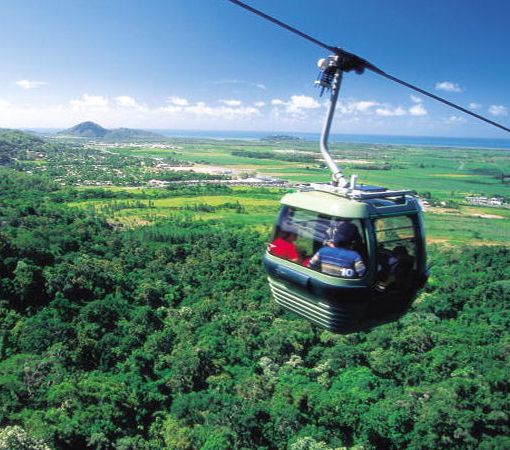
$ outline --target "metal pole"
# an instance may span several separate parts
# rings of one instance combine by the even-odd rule
[[[347,187],[348,182],[344,177],[341,169],[337,165],[331,156],[328,146],[328,139],[339,93],[342,79],[342,70],[337,67],[332,85],[329,108],[323,128],[320,141],[320,149],[323,157],[330,170],[331,170],[334,183],[341,187]]]

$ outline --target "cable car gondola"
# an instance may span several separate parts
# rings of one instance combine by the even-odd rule
[[[275,239],[290,232],[296,236],[295,244],[303,255],[301,260],[292,261],[273,254],[269,249],[263,258],[273,298],[282,306],[334,332],[353,332],[396,319],[405,313],[418,292],[424,285],[428,277],[424,235],[420,207],[418,201],[406,191],[391,191],[361,185],[352,190],[352,196],[336,192],[328,186],[313,186],[295,193],[287,194],[281,201],[282,206],[275,228]],[[352,269],[333,275],[309,267],[308,259],[318,251],[329,239],[328,230],[334,229],[336,223],[347,222],[357,228],[359,239],[352,241],[352,245],[365,261],[366,270],[361,276],[353,275]]]
[[[238,5],[330,51],[332,55],[319,61],[321,75],[317,84],[324,90],[331,91],[329,108],[320,141],[321,153],[332,173],[332,183],[315,183],[303,186],[296,192],[285,195],[281,201],[281,208],[274,229],[273,239],[263,259],[272,295],[278,304],[333,332],[348,333],[370,328],[379,324],[397,319],[405,313],[428,278],[424,230],[420,205],[412,190],[390,190],[383,187],[360,184],[354,174],[348,181],[331,156],[327,143],[343,73],[353,71],[360,74],[368,70],[506,131],[510,129],[389,74],[363,59],[340,48],[327,45],[308,35],[238,0],[228,0]]]
[[[321,137],[321,151],[333,174],[333,183],[304,185],[298,192],[286,194],[281,201],[281,208],[274,230],[273,242],[279,239],[290,241],[299,253],[295,259],[269,245],[264,261],[272,294],[278,304],[334,332],[346,333],[357,331],[398,318],[405,313],[418,292],[424,285],[428,277],[424,234],[420,204],[409,190],[389,190],[382,187],[359,184],[355,175],[348,182],[330,155],[327,143],[331,123],[333,118],[345,61],[338,54],[318,62],[323,74],[318,83],[323,89],[331,89],[330,105]],[[348,266],[330,272],[322,266],[312,267],[309,259],[333,239],[335,231],[343,228],[351,231],[344,246],[362,257],[364,269],[360,274]]]

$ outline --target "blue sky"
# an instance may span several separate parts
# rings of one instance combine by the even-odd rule
[[[107,127],[226,130],[317,131],[321,128],[327,100],[312,85],[318,73],[316,61],[328,53],[224,0],[117,1],[82,0],[3,0],[0,17],[0,127],[68,127],[84,120],[93,120]],[[360,55],[389,73],[506,125],[510,126],[510,2],[503,0],[450,0],[446,1],[378,0],[246,0],[250,4],[331,45],[336,45]],[[367,72],[361,76],[350,74],[345,76],[333,131],[337,133],[488,137],[509,137],[506,133]]]

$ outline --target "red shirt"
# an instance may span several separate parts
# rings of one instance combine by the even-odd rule
[[[299,255],[296,248],[294,244],[285,240],[281,238],[276,238],[273,242],[269,244],[268,249],[270,253],[278,257],[285,258],[285,259],[294,260],[299,259]]]

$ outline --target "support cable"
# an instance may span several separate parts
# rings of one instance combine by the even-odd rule
[[[299,36],[335,54],[343,59],[343,71],[348,72],[353,70],[360,75],[366,69],[397,83],[422,94],[451,107],[510,133],[510,128],[509,128],[488,118],[473,112],[443,98],[387,73],[372,64],[366,60],[354,54],[337,47],[328,45],[289,25],[238,0],[227,0],[237,5]]]

